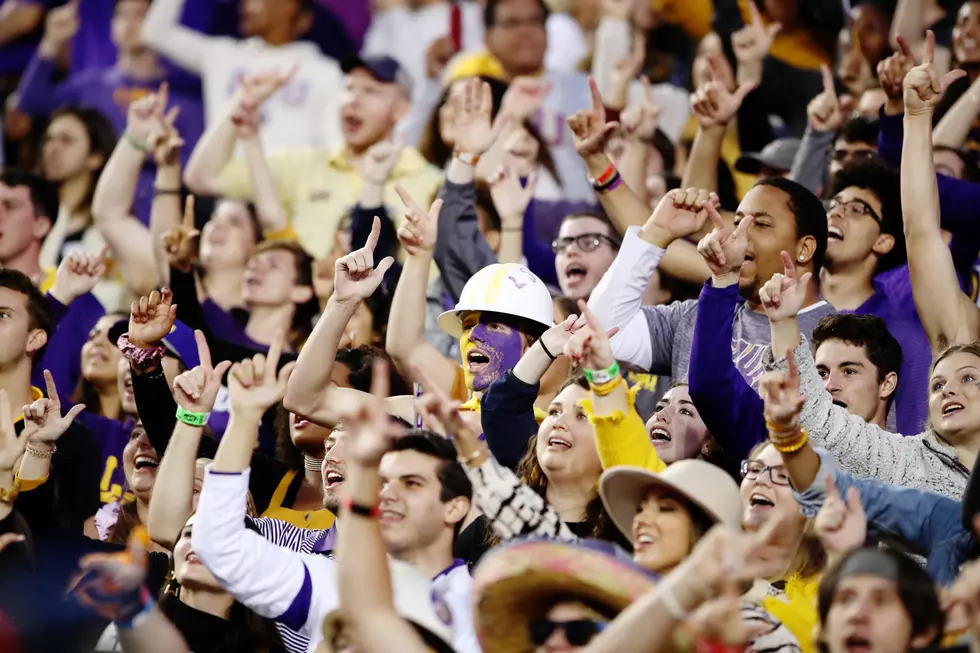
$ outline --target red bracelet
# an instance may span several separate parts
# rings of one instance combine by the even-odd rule
[[[376,519],[380,517],[380,508],[377,506],[366,506],[362,504],[355,503],[351,497],[347,497],[342,501],[342,506],[349,512],[355,515]]]
[[[612,163],[610,163],[606,170],[593,181],[593,186],[602,186],[609,182],[614,177],[617,172],[616,166]]]

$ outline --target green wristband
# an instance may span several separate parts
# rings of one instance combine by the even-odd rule
[[[146,144],[142,143],[138,140],[131,134],[126,130],[123,135],[123,136],[127,143],[135,149],[144,153],[148,151]]]
[[[584,374],[588,382],[593,385],[599,385],[610,382],[620,375],[620,367],[618,362],[614,362],[609,368],[602,370],[593,370],[585,369]]]
[[[206,425],[208,421],[210,413],[197,413],[185,410],[182,406],[178,406],[176,414],[177,419],[189,425],[199,427]]]

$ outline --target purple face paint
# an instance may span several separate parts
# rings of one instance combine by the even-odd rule
[[[521,358],[523,346],[520,332],[510,327],[497,324],[493,327],[480,321],[469,333],[465,334],[462,348],[464,357],[464,368],[472,382],[470,387],[475,391],[483,391],[506,371],[513,368]],[[486,362],[477,354],[481,354],[490,360]]]

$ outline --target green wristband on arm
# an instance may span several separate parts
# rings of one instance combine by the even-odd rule
[[[207,424],[210,413],[197,413],[185,410],[182,406],[178,406],[176,414],[176,418],[180,421],[192,426],[201,427]]]

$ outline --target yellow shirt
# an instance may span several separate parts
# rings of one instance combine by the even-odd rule
[[[819,619],[817,608],[817,595],[821,576],[817,575],[804,579],[794,574],[786,579],[783,595],[776,597],[767,597],[760,602],[764,609],[783,623],[797,638],[803,653],[816,653],[814,635]]]
[[[291,227],[302,246],[316,259],[326,258],[334,247],[334,233],[345,215],[359,200],[362,189],[362,180],[345,147],[332,151],[304,148],[283,150],[267,157],[279,198],[287,214],[291,216]],[[443,181],[443,173],[425,160],[415,148],[405,147],[383,191],[383,201],[396,227],[404,220],[404,208],[394,189],[396,184],[401,185],[416,201],[427,207],[434,198]],[[220,180],[222,194],[229,197],[250,198],[252,194],[250,178],[244,160],[236,159],[228,164],[222,172]]]
[[[283,477],[273,495],[267,508],[261,516],[286,522],[300,528],[320,530],[328,529],[335,522],[335,515],[327,509],[323,509],[315,511],[306,511],[296,510],[282,506],[283,501],[291,483],[297,472],[290,470]]]
[[[688,35],[697,40],[701,39],[712,30],[711,23],[713,8],[712,0],[653,0],[654,10],[663,14],[666,21],[680,26]]]
[[[627,396],[628,414],[617,411],[609,415],[594,415],[592,399],[582,399],[579,403],[585,411],[595,431],[595,441],[603,470],[623,465],[643,467],[654,472],[662,472],[667,466],[659,457],[654,446],[650,440],[643,421],[635,408],[635,396],[642,387],[638,385],[629,390]]]
[[[822,48],[811,32],[805,29],[782,30],[775,36],[769,55],[796,67],[806,69],[817,69],[822,64],[833,65],[831,55]],[[738,0],[740,11],[746,24],[750,23],[751,17],[748,3],[753,0]]]
[[[44,277],[39,284],[39,288],[42,293],[47,293],[54,284],[56,273],[56,268],[44,268]]]

